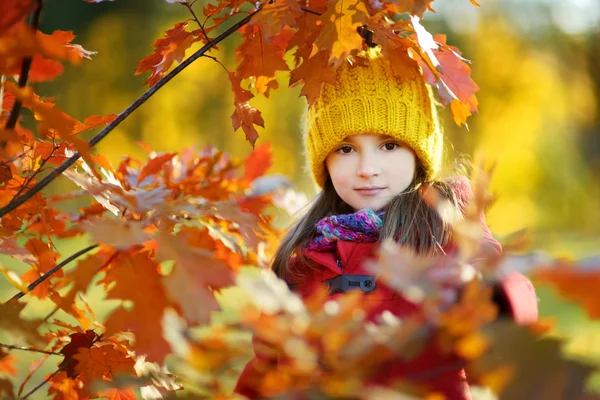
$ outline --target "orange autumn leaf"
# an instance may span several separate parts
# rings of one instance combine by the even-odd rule
[[[148,360],[162,362],[170,351],[170,347],[162,335],[157,335],[156,332],[162,332],[161,323],[164,309],[172,305],[167,298],[162,281],[163,277],[158,272],[158,264],[151,259],[147,251],[140,251],[126,257],[120,258],[106,271],[106,275],[98,284],[111,287],[107,294],[107,299],[131,300],[133,306],[127,309],[119,307],[109,315],[105,323],[106,329],[106,335],[113,335],[121,331],[135,333],[135,345],[131,347],[136,350],[137,354],[147,354]]]
[[[157,40],[153,43],[155,49],[153,53],[140,61],[134,75],[138,75],[151,70],[151,75],[145,82],[145,84],[152,86],[162,78],[174,62],[180,63],[184,57],[187,49],[193,44],[196,39],[192,33],[186,30],[188,24],[186,21],[175,24],[174,28],[167,30],[165,37]]]
[[[214,247],[219,247],[210,236],[207,230],[190,229],[179,231],[176,235],[158,231],[155,237],[158,243],[157,259],[161,261],[174,260],[175,264],[170,275],[164,278],[164,286],[169,297],[180,306],[184,316],[190,321],[196,323],[204,323],[209,321],[210,312],[219,308],[214,298],[213,290],[222,288],[233,284],[233,276],[232,271],[228,264],[219,259],[207,249],[194,246],[208,242],[214,243]],[[198,307],[198,303],[204,306]]]
[[[147,176],[153,175],[161,171],[162,167],[177,155],[177,153],[166,153],[155,157],[150,160],[147,165],[143,168],[138,177],[138,184],[144,180]]]
[[[242,80],[252,76],[256,77],[273,78],[276,71],[286,71],[289,69],[283,57],[285,52],[286,43],[282,43],[278,41],[266,41],[261,32],[262,27],[256,26],[248,26],[241,29],[244,40],[236,50],[236,57],[241,61],[236,71],[236,77]]]
[[[79,382],[68,377],[64,371],[60,371],[60,372],[51,378],[49,382],[51,387],[48,390],[48,394],[54,396],[52,400],[80,400]]]
[[[271,143],[265,142],[255,148],[245,160],[244,163],[244,175],[243,180],[250,182],[254,181],[257,178],[264,175],[272,165],[272,154]]]
[[[89,349],[99,337],[93,330],[88,330],[84,333],[80,332],[76,332],[70,335],[70,342],[61,349],[60,353],[64,355],[63,361],[59,364],[59,368],[65,369],[68,378],[75,378],[77,375],[75,368],[76,363],[72,362],[73,357],[78,354],[80,349]]]
[[[329,61],[333,62],[336,67],[341,66],[345,61],[345,59],[352,51],[362,49],[363,38],[358,34],[357,29],[365,21],[356,21],[355,14],[359,16],[366,11],[364,3],[354,0],[329,0],[327,3],[327,11],[322,15],[323,27],[318,37],[316,38],[315,43],[319,50],[323,50],[327,52],[329,56]]]
[[[77,353],[73,357],[76,362],[74,368],[74,372],[81,378],[89,381],[100,380],[113,380],[119,373],[132,374],[135,362],[122,348],[109,344],[98,347],[93,346],[89,348],[80,347]]]
[[[103,390],[97,393],[99,397],[105,398],[108,400],[135,400],[136,398],[133,388],[129,387],[125,387],[123,388],[112,388]]]
[[[0,2],[0,32],[7,32],[16,24],[24,20],[29,13],[34,10],[35,4],[32,0],[4,0]]]
[[[235,109],[231,117],[234,131],[240,128],[244,131],[246,139],[247,139],[253,147],[258,137],[258,133],[254,125],[257,125],[264,128],[264,121],[261,115],[260,111],[250,105],[248,101],[255,96],[250,91],[246,90],[241,87],[241,79],[233,73],[229,72],[228,74],[231,85],[234,92],[234,103]]]
[[[397,13],[408,13],[412,15],[415,15],[421,18],[423,17],[424,13],[428,10],[433,12],[434,10],[430,4],[435,0],[399,0],[394,3]]]
[[[260,13],[253,17],[248,24],[250,27],[255,26],[259,27],[259,32],[266,42],[270,42],[273,37],[280,35],[283,30],[287,27],[295,28],[297,26],[295,16],[302,13],[301,7],[297,0],[284,0],[277,2],[268,2],[263,5]]]
[[[9,374],[7,375],[17,376],[17,371],[15,368],[15,364],[17,360],[17,357],[13,355],[10,355],[4,351],[5,350],[0,349],[0,373]]]
[[[590,319],[600,319],[600,299],[598,295],[598,289],[600,286],[600,268],[585,268],[578,267],[567,262],[564,262],[556,267],[538,269],[534,271],[532,276],[535,281],[552,285],[557,292],[563,297],[578,304],[583,308]]]
[[[290,79],[290,86],[293,86],[302,80],[303,84],[300,94],[305,96],[309,105],[313,104],[320,94],[323,83],[335,84],[336,73],[333,69],[328,67],[329,55],[328,50],[322,50],[308,59],[303,61],[301,65],[291,72]]]

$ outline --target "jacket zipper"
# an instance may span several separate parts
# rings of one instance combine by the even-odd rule
[[[342,270],[343,272],[343,267],[342,262],[340,258],[338,253],[337,248],[333,252],[335,260],[337,265],[341,272]]]

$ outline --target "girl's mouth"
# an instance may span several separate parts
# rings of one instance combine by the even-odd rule
[[[384,190],[386,188],[378,187],[370,187],[368,188],[361,188],[355,189],[357,192],[364,196],[375,196]]]

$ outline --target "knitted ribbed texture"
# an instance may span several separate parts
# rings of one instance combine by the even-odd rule
[[[423,164],[430,179],[437,174],[441,166],[443,138],[439,126],[430,88],[426,84],[420,72],[415,68],[407,68],[407,74],[400,80],[396,78],[388,61],[380,57],[367,60],[367,66],[351,66],[347,64],[337,70],[335,86],[324,82],[320,95],[308,110],[306,115],[304,136],[305,150],[309,167],[318,186],[323,188],[325,180],[325,160],[330,151],[343,139],[353,134],[372,133],[389,135],[404,142],[412,148]]]

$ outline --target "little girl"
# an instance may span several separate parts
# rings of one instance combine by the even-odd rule
[[[276,253],[272,267],[275,273],[303,297],[308,296],[317,285],[327,284],[332,297],[349,290],[361,290],[380,301],[378,306],[369,311],[368,319],[372,320],[385,309],[400,317],[405,317],[419,310],[418,306],[380,282],[376,282],[364,265],[365,260],[374,256],[381,239],[392,238],[401,245],[411,247],[421,255],[453,251],[449,225],[423,199],[420,189],[436,190],[462,213],[472,194],[468,180],[463,177],[444,180],[437,179],[442,160],[443,140],[431,91],[417,68],[407,68],[406,75],[399,80],[394,74],[388,61],[376,56],[369,56],[365,65],[346,65],[337,70],[335,85],[323,84],[320,96],[308,110],[305,126],[305,147],[308,164],[317,185],[322,188],[308,211],[292,226]],[[519,325],[537,320],[537,301],[533,287],[527,278],[514,272],[497,285],[493,294],[501,315],[512,317]],[[389,368],[381,382],[432,369],[449,358],[432,342],[417,357]],[[425,384],[431,391],[444,395],[447,400],[470,399],[464,371],[457,367],[437,375]],[[237,383],[235,391],[249,398],[257,398],[263,370],[277,361],[264,354],[255,346],[256,356],[245,368]],[[502,252],[501,246],[492,236],[481,214],[485,251]]]

